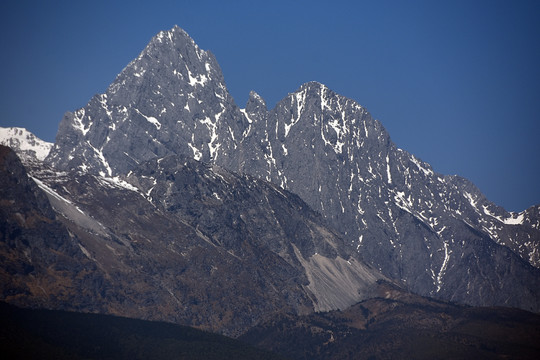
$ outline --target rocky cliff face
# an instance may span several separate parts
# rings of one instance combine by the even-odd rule
[[[94,96],[87,106],[72,113],[66,113],[60,125],[55,144],[48,159],[48,163],[59,169],[78,169],[109,176],[126,173],[146,160],[171,154],[187,155],[201,161],[207,161],[231,154],[240,140],[245,127],[245,121],[228,92],[219,66],[212,53],[200,49],[182,29],[175,27],[169,31],[164,31],[155,36],[141,54],[122,71],[104,94]]]
[[[103,298],[99,291],[100,284],[109,283],[97,270],[97,264],[86,258],[73,237],[57,217],[45,194],[27,174],[25,169],[15,153],[9,147],[0,146],[0,264],[0,295],[2,300],[22,306],[64,309],[104,311]]]
[[[227,91],[218,63],[209,52],[201,50],[183,30],[176,27],[155,36],[144,51],[124,69],[104,94],[94,97],[85,108],[67,114],[61,122],[55,145],[46,162],[59,170],[76,170],[107,177],[130,174],[147,161],[173,154],[213,163],[231,171],[267,180],[300,196],[310,207],[319,212],[344,240],[342,258],[361,258],[388,277],[421,294],[478,305],[505,305],[540,311],[539,258],[540,227],[537,206],[520,213],[510,213],[488,201],[476,187],[465,179],[435,173],[429,165],[394,145],[384,127],[356,102],[335,93],[323,85],[315,82],[305,84],[269,110],[260,96],[252,92],[245,109],[239,109]],[[167,197],[162,191],[153,198],[163,203]],[[151,191],[150,185],[141,183],[144,193]]]
[[[358,254],[389,277],[403,281],[408,288],[418,293],[476,305],[498,304],[538,309],[538,300],[526,303],[510,295],[516,292],[529,294],[530,284],[538,284],[537,257],[540,234],[533,208],[519,214],[512,214],[488,201],[473,184],[462,178],[434,173],[430,166],[394,145],[382,125],[357,103],[333,92],[321,84],[313,82],[306,84],[280,102],[268,112],[260,99],[253,93],[245,112],[252,125],[241,149],[243,156],[231,159],[223,166],[265,178],[297,194],[316,210],[324,215],[350,246],[350,251]]]
[[[11,214],[2,225],[5,243],[0,255],[7,259],[3,283],[2,299],[18,305],[41,304],[46,307],[113,314],[146,319],[169,321],[234,335],[238,335],[278,310],[302,315],[316,310],[343,309],[370,296],[369,287],[384,276],[355,256],[349,256],[341,239],[298,197],[265,181],[231,173],[221,168],[176,154],[144,162],[124,177],[105,177],[78,171],[63,172],[47,167],[32,168],[32,177],[28,178],[22,164],[6,163],[5,174],[16,173],[10,178],[24,180],[24,193],[11,190],[23,205],[27,193],[40,199],[27,205],[29,213],[46,209],[49,222],[54,225],[55,233],[50,235],[45,224],[35,222],[32,234],[25,230],[25,225],[9,219],[20,213]],[[28,255],[37,251],[48,255],[43,258],[27,259]],[[1,210],[8,214],[14,209],[7,202]],[[41,276],[50,279],[46,286],[42,279],[34,284]],[[13,189],[16,184],[6,183],[4,189]],[[24,290],[29,286],[37,287],[31,292]],[[53,272],[59,266],[63,271]],[[10,152],[15,163],[17,158]]]
[[[214,165],[205,165],[191,159],[175,156],[169,156],[164,158],[147,162],[144,166],[130,173],[126,180],[134,184],[150,198],[153,203],[196,227],[212,245],[225,247],[231,253],[247,261],[254,261],[254,267],[264,257],[251,252],[264,249],[287,263],[280,265],[285,277],[299,277],[316,310],[327,310],[347,307],[368,295],[367,289],[381,276],[378,271],[359,260],[358,256],[350,254],[345,243],[334,231],[327,227],[320,215],[312,211],[300,198],[270,183],[247,176],[239,176]]]

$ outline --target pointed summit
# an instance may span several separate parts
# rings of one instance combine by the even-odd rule
[[[300,90],[308,89],[309,90],[314,90],[327,89],[329,88],[325,85],[319,82],[315,81],[310,81],[305,83],[300,86]]]
[[[184,30],[176,26],[168,31],[162,31],[153,38],[139,56],[127,65],[108,88],[105,94],[98,95],[91,99],[87,106],[72,113],[68,111],[61,123],[54,147],[47,161],[62,170],[77,169],[108,176],[126,173],[142,162],[155,157],[160,157],[170,154],[179,154],[192,157],[197,160],[208,161],[218,156],[218,147],[233,146],[234,139],[240,139],[244,129],[243,121],[229,121],[235,117],[242,117],[227,90],[221,70],[213,54],[199,48]],[[227,131],[217,131],[227,121],[234,124],[226,127]],[[218,145],[218,137],[224,137]]]
[[[179,27],[179,26],[175,24],[169,31],[163,31],[159,33],[166,33],[171,34],[174,36],[180,36],[188,38],[194,43],[194,42],[187,32],[183,29]]]
[[[151,39],[149,43],[139,56],[126,67],[109,88],[108,93],[116,93],[126,81],[132,81],[141,86],[162,87],[161,82],[167,82],[168,88],[176,92],[186,85],[193,87],[203,87],[212,80],[219,86],[224,87],[224,79],[220,68],[215,58],[211,52],[200,49],[191,37],[181,28],[176,26],[168,31],[162,31]],[[152,89],[156,92],[162,92],[162,88]],[[129,94],[133,92],[131,88],[125,88]],[[176,95],[174,93],[162,95]]]
[[[149,54],[154,54],[156,50],[162,55],[171,52],[179,56],[175,59],[170,60],[176,60],[177,64],[181,64],[185,62],[196,62],[211,55],[210,52],[202,50],[189,35],[186,31],[185,31],[176,25],[170,30],[161,32],[154,36],[139,57]]]
[[[186,31],[175,25],[172,29],[160,31],[158,34],[153,37],[149,43],[149,45],[156,43],[163,43],[170,42],[168,43],[184,42],[192,44],[194,46],[196,46],[195,42],[189,35]]]

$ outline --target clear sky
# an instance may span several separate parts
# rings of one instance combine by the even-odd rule
[[[540,1],[513,0],[458,1],[293,1],[212,1],[208,0],[162,1],[19,1],[3,1],[0,7],[0,80],[0,126],[24,126],[46,141],[53,141],[63,113],[83,107],[94,94],[102,93],[118,74],[160,30],[168,30],[176,24],[186,30],[200,47],[213,52],[222,68],[228,88],[240,107],[244,106],[250,90],[258,91],[270,107],[305,82],[315,80],[365,106],[386,127],[397,146],[430,163],[438,173],[462,175],[474,182],[489,199],[509,210],[520,211],[540,201]]]

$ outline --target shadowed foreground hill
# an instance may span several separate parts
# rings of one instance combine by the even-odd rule
[[[282,315],[252,329],[239,339],[294,359],[515,359],[540,359],[540,315],[509,308],[484,308],[461,306],[433,300],[404,292],[384,282],[379,282],[379,297],[361,302],[346,310],[312,314],[305,316]]]
[[[0,302],[0,351],[4,358],[35,359],[183,359],[280,359],[283,358],[245,344],[237,340],[187,327],[168,323],[147,321],[93,314],[75,313],[59,311],[22,309]]]

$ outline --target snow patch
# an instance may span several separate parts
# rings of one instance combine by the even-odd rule
[[[194,77],[190,70],[188,69],[187,68],[189,80],[189,85],[193,87],[197,85],[205,86],[205,85],[208,81],[208,77],[205,75],[204,74],[198,75]]]
[[[464,192],[463,195],[469,202],[473,208],[478,209],[477,202],[472,195],[473,194],[467,193],[469,192]]]
[[[423,165],[414,155],[411,155],[410,159],[418,168],[420,170],[427,176],[431,176],[434,174],[432,170],[425,167]]]
[[[188,145],[191,149],[193,152],[193,156],[195,160],[200,161],[202,157],[202,154],[200,150],[191,143],[195,143],[194,134],[192,134],[192,138],[191,141],[193,142],[188,143]]]
[[[410,194],[406,199],[405,194],[405,193],[401,191],[397,191],[394,195],[394,199],[397,206],[410,213],[412,213],[413,205],[413,203]]]
[[[98,158],[101,162],[107,171],[107,175],[110,176],[112,175],[112,170],[109,165],[102,152],[90,144],[90,142],[86,142],[89,146],[95,153],[98,157]],[[100,173],[102,176],[106,176],[104,172],[103,174],[102,170]]]
[[[490,211],[486,205],[483,205],[483,210],[485,214],[507,225],[518,225],[523,224],[525,216],[524,212],[518,213],[510,213],[510,217],[503,218],[503,217],[498,216]]]
[[[87,134],[92,124],[90,123],[89,122],[87,129],[82,122],[83,117],[84,118],[85,114],[85,110],[84,108],[79,110],[74,113],[73,123],[72,126],[76,129],[80,131],[83,135],[84,136]]]
[[[42,140],[37,137],[32,133],[23,128],[14,127],[8,128],[0,128],[0,144],[11,147],[16,153],[33,153],[38,160],[43,161],[49,153],[53,146],[53,144]]]
[[[450,258],[451,250],[448,249],[448,243],[445,242],[443,243],[444,247],[445,257],[442,264],[438,274],[437,277],[437,288],[436,292],[440,292],[442,285],[442,277],[443,277],[448,265],[448,262]]]
[[[285,137],[287,137],[290,130],[300,119],[302,113],[305,105],[306,92],[305,90],[298,93],[294,94],[294,97],[291,98],[291,104],[294,100],[296,107],[296,118],[292,118],[290,123],[288,124],[284,124],[285,132]]]
[[[216,121],[212,122],[210,118],[208,117],[202,120],[198,120],[203,124],[206,125],[208,129],[210,132],[210,141],[208,144],[209,151],[210,153],[210,158],[215,159],[214,155],[217,154],[217,150],[218,150],[220,146],[219,142],[218,144],[214,144],[217,139],[218,139],[217,130],[217,123],[224,112],[224,110],[216,115]]]
[[[102,176],[97,178],[100,182],[103,185],[125,189],[136,192],[140,193],[139,189],[122,179],[118,176],[112,177],[106,177]]]
[[[161,124],[156,118],[151,116],[147,116],[142,113],[137,109],[134,110],[138,113],[138,114],[142,116],[149,122],[155,126],[158,130],[161,128]]]
[[[390,169],[389,159],[389,155],[387,153],[386,160],[386,165],[388,184],[390,184],[392,183],[392,179]]]

